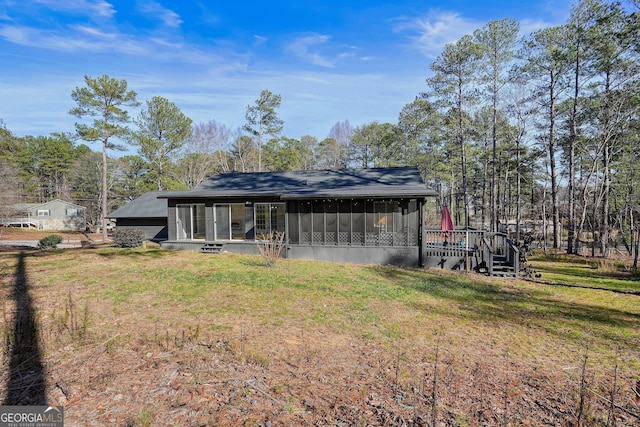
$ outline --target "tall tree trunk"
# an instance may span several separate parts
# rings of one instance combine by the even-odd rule
[[[486,156],[483,156],[482,186],[482,190],[481,201],[482,207],[481,226],[483,230],[486,223],[487,217],[486,212],[487,214],[487,192],[488,170],[488,161]],[[485,152],[489,151],[488,150],[486,138],[485,138]]]
[[[101,214],[102,222],[102,240],[103,242],[107,240],[107,213],[108,205],[107,207],[108,191],[107,172],[108,168],[107,161],[107,142],[106,139],[103,143],[102,158],[102,210]]]
[[[606,256],[610,232],[609,228],[610,224],[609,218],[610,212],[610,208],[609,204],[611,183],[610,164],[611,158],[609,144],[605,144],[603,150],[603,176],[602,199],[602,215],[600,225],[600,253],[602,256]]]
[[[516,140],[516,241],[520,242],[521,214],[521,187],[520,164],[520,136]]]
[[[498,204],[497,183],[497,89],[494,77],[493,103],[492,126],[492,157],[491,202],[491,216],[492,232],[498,232],[498,215],[497,208]]]
[[[465,228],[468,228],[469,224],[468,200],[467,169],[466,148],[463,116],[462,113],[463,102],[462,84],[459,85],[458,100],[458,116],[459,138],[461,153],[462,190],[463,194],[464,216],[464,220]]]
[[[577,112],[579,93],[580,57],[580,46],[579,39],[576,48],[576,58],[574,74],[574,90],[572,106],[568,152],[569,150],[568,179],[568,224],[567,253],[571,254],[575,253],[576,242],[575,225],[575,146],[577,138]]]
[[[553,248],[557,250],[560,246],[560,223],[559,210],[558,189],[555,144],[555,113],[555,93],[554,89],[555,85],[555,77],[552,72],[550,75],[551,80],[550,87],[549,121],[549,135],[548,148],[551,183],[551,201],[553,228]]]
[[[635,251],[633,265],[634,272],[638,267],[638,260],[640,249],[640,223],[638,224],[637,224],[635,228],[636,232],[636,236]]]

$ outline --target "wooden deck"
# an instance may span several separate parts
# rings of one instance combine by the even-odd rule
[[[519,251],[514,242],[510,240],[506,234],[500,233],[494,233],[478,230],[457,229],[452,231],[444,232],[438,229],[426,228],[423,232],[423,263],[425,267],[472,271],[498,277],[518,278],[519,272]]]

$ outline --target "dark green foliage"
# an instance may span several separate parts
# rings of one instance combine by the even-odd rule
[[[42,250],[50,248],[57,248],[57,245],[61,243],[63,240],[62,236],[56,235],[49,235],[39,240],[37,247],[38,249]]]
[[[116,246],[123,248],[132,248],[141,247],[146,237],[143,231],[139,229],[133,228],[127,228],[123,229],[118,229],[114,232],[113,239]]]

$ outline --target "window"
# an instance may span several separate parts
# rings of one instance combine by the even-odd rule
[[[215,217],[215,240],[228,240],[232,239],[237,240],[243,240],[245,237],[245,204],[233,204],[215,205],[214,209]]]
[[[67,208],[66,211],[66,216],[70,216],[73,217],[78,216],[78,210],[75,208]]]
[[[201,240],[205,239],[205,232],[206,228],[205,221],[205,204],[194,204],[192,205],[177,205],[177,214],[176,218],[177,226],[177,238],[180,240]]]
[[[50,216],[50,210],[37,210],[37,216],[42,217],[46,216]]]
[[[255,220],[256,238],[260,239],[262,234],[278,232],[285,232],[285,203],[255,203]]]

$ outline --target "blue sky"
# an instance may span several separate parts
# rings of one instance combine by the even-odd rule
[[[309,134],[323,140],[337,121],[349,120],[354,127],[375,121],[395,123],[402,107],[424,89],[430,66],[445,45],[493,20],[509,17],[519,21],[523,35],[543,27],[565,23],[573,2],[564,0],[498,1],[422,0],[368,1],[249,1],[69,0],[0,0],[0,117],[10,131],[19,136],[74,131],[75,118],[67,113],[74,105],[70,95],[75,87],[84,86],[84,75],[95,77],[105,75],[126,80],[141,102],[162,95],[177,104],[195,123],[213,120],[233,128],[244,125],[246,106],[253,103],[265,88],[283,97],[279,115],[285,122],[283,134],[294,139]]]

